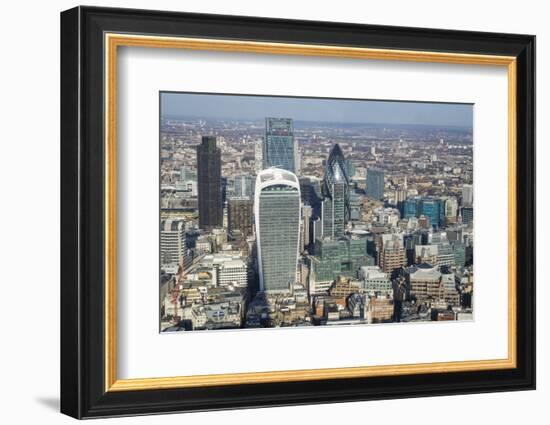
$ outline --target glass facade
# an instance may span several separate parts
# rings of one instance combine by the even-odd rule
[[[445,215],[444,201],[439,199],[422,199],[420,204],[421,208],[420,210],[420,214],[428,218],[429,218],[431,227],[440,227],[444,223]]]
[[[296,162],[297,156],[295,142],[293,134],[293,123],[292,119],[286,118],[266,118],[266,135],[264,143],[263,156],[264,168],[274,167],[286,170],[295,173],[296,171]]]
[[[300,229],[300,194],[298,182],[295,175],[278,169],[268,169],[260,172],[256,185],[255,211],[256,217],[256,228],[260,273],[260,289],[266,292],[289,292],[291,285],[296,282],[296,277]]]
[[[203,136],[201,145],[197,147],[198,202],[199,216],[199,227],[202,229],[210,229],[214,227],[221,227],[223,224],[223,201],[221,171],[221,151],[216,144],[216,137],[210,136]]]
[[[367,197],[378,200],[382,200],[384,196],[384,171],[377,169],[371,168],[367,170],[366,185],[366,193]]]
[[[358,278],[358,273],[361,267],[374,265],[374,258],[367,255],[367,245],[365,239],[357,239],[341,238],[337,240],[330,239],[316,240],[315,245],[315,254],[311,262],[316,281],[330,281],[334,280],[339,276],[354,278]]]
[[[403,218],[412,218],[420,216],[419,211],[419,200],[417,199],[407,199],[409,200],[405,200],[402,204],[402,211],[401,211]]]
[[[345,232],[345,226],[350,216],[349,181],[346,164],[341,149],[337,143],[332,149],[329,155],[323,181],[322,191],[324,198],[322,205],[323,235],[325,237],[337,238],[343,236]]]
[[[242,174],[234,177],[234,197],[250,197],[252,200],[254,196],[254,184],[255,180],[254,176],[247,174]]]

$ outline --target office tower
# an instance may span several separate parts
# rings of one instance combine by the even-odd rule
[[[367,254],[367,245],[365,239],[352,239],[347,237],[343,237],[338,239],[326,238],[315,240],[315,254],[309,257],[311,264],[311,277],[315,282],[316,290],[321,291],[326,290],[334,280],[341,276],[352,278],[357,278],[361,267],[374,265],[374,258]]]
[[[298,145],[298,141],[294,138],[294,146],[295,158],[294,162],[295,166],[295,174],[298,176],[302,175],[301,174],[301,169],[302,163],[301,165],[302,154],[301,150]]]
[[[176,220],[169,219],[165,220],[161,220],[160,227],[160,256],[161,268],[166,271],[177,272],[178,267],[183,264],[183,258],[185,254],[185,228],[183,220]]]
[[[300,221],[300,188],[297,177],[292,173],[286,170],[278,168],[270,168],[259,172],[256,181],[254,206],[260,285],[260,290],[270,293],[282,293],[289,292],[292,285],[296,282],[297,262],[299,253]]]
[[[201,269],[209,270],[212,276],[212,283],[216,286],[222,286],[229,285],[241,287],[246,287],[248,283],[248,267],[246,262],[242,257],[225,254],[214,254],[210,255],[206,255],[201,261],[200,264]]]
[[[381,271],[381,269],[377,266],[365,266],[361,267],[360,276],[363,282],[363,289],[371,296],[383,296],[393,298],[393,293],[392,282],[388,274]]]
[[[448,217],[456,217],[458,213],[458,203],[456,198],[454,197],[450,197],[445,200],[445,216]]]
[[[463,243],[457,242],[456,242],[452,244],[452,245],[454,257],[454,262],[456,266],[460,268],[464,266],[466,262],[466,247]]]
[[[469,207],[473,206],[473,185],[469,184],[464,184],[462,188],[462,206],[465,207]]]
[[[275,167],[295,173],[296,169],[296,160],[295,143],[293,133],[293,124],[292,119],[286,118],[266,118],[266,136],[264,141],[263,156],[263,168]]]
[[[312,207],[309,205],[303,205],[302,209],[301,236],[301,253],[309,246],[311,240],[312,240],[311,236],[312,222]]]
[[[403,240],[399,238],[393,238],[384,242],[379,252],[379,256],[378,263],[382,271],[389,274],[393,273],[395,270],[407,265],[406,251],[403,245]]]
[[[437,245],[438,249],[438,264],[441,268],[441,266],[455,266],[455,254],[452,246],[448,241],[443,241]]]
[[[344,235],[345,231],[345,226],[350,216],[349,183],[349,179],[343,154],[338,144],[335,144],[330,152],[325,171],[322,187],[322,193],[324,198],[322,204],[323,237],[327,237],[336,238]]]
[[[423,215],[429,219],[429,222],[432,227],[440,227],[444,222],[445,212],[444,203],[441,199],[431,198],[423,198],[420,202],[420,214]]]
[[[216,138],[212,136],[203,136],[201,145],[197,146],[197,163],[198,185],[199,228],[208,230],[214,227],[221,227],[223,223],[222,187],[221,174],[221,151],[216,145]]]
[[[345,162],[347,174],[350,179],[356,174],[356,167],[351,160],[352,159],[347,158],[346,160],[345,158]]]
[[[401,187],[398,187],[394,192],[394,204],[396,205],[400,205],[406,200],[407,192],[408,191]]]
[[[473,207],[464,207],[461,209],[462,217],[462,222],[467,225],[468,225],[472,224],[474,219],[473,214]]]
[[[254,197],[254,191],[255,177],[248,174],[239,174],[234,179],[234,197],[248,197],[252,200]]]
[[[362,204],[360,195],[354,192],[351,192],[350,195],[349,199],[350,211],[350,220],[360,220],[361,218],[361,208]]]
[[[442,274],[437,269],[437,268],[427,263],[423,263],[416,266],[410,266],[407,272],[407,277],[410,287],[410,293],[416,297],[420,301],[424,301],[428,299],[438,300],[444,297],[444,286],[442,283]]]
[[[247,197],[235,197],[228,200],[228,229],[229,233],[235,236],[238,230],[242,236],[246,237],[252,235],[253,217],[253,200]]]
[[[255,171],[257,175],[263,168],[263,146],[264,142],[261,138],[257,140],[256,139],[254,146],[254,151]]]
[[[384,171],[378,169],[370,168],[367,170],[366,185],[366,194],[369,198],[378,200],[382,200],[384,196]]]
[[[314,217],[320,217],[321,213],[321,204],[322,200],[321,187],[320,180],[315,177],[301,177],[299,180],[302,202],[306,205],[312,206],[312,213]]]
[[[404,218],[408,218],[419,217],[420,213],[420,201],[417,197],[412,199],[408,199],[404,201],[401,205],[401,213],[403,217]]]

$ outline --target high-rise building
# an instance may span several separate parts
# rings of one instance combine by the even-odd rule
[[[429,219],[429,222],[432,227],[439,227],[444,224],[445,214],[445,208],[444,201],[440,199],[434,198],[422,198],[420,202],[420,214],[423,215]]]
[[[251,175],[247,174],[239,174],[234,179],[234,197],[248,197],[252,200],[254,197],[254,193],[255,177]]]
[[[384,196],[384,172],[385,171],[373,168],[369,168],[367,171],[366,184],[366,193],[367,197],[378,200],[382,200]]]
[[[300,188],[297,177],[292,173],[286,170],[278,168],[270,168],[262,171],[258,174],[256,181],[254,206],[260,285],[260,291],[279,293],[289,292],[292,285],[297,281],[297,263],[299,252],[300,222]]]
[[[473,207],[464,207],[461,209],[462,217],[462,222],[465,224],[469,225],[473,223],[474,218]]]
[[[299,179],[302,202],[306,205],[310,205],[312,208],[312,215],[315,217],[320,217],[321,213],[321,204],[322,200],[321,187],[321,183],[319,179],[315,177],[302,177]]]
[[[401,205],[401,213],[403,218],[408,218],[419,217],[420,213],[420,202],[419,198],[414,198],[412,199],[408,199],[404,201]]]
[[[335,144],[330,152],[325,171],[322,187],[322,193],[324,198],[322,204],[323,237],[337,238],[343,236],[345,232],[345,227],[350,215],[349,183],[349,179],[343,154],[338,144]]]
[[[253,217],[253,201],[248,197],[235,197],[228,200],[228,229],[230,234],[235,234],[238,230],[244,237],[252,235]]]
[[[254,159],[255,171],[257,175],[263,168],[263,145],[264,143],[262,139],[259,139],[255,141],[254,148]]]
[[[469,184],[464,184],[462,188],[462,206],[465,207],[469,207],[473,206],[473,185]]]
[[[448,217],[456,217],[458,213],[458,203],[456,198],[454,197],[450,197],[445,200],[445,216]]]
[[[351,192],[350,195],[349,199],[350,211],[350,220],[360,220],[361,218],[361,214],[362,200],[360,195],[354,192]]]
[[[263,156],[263,169],[274,167],[296,173],[296,161],[297,155],[295,142],[293,134],[293,123],[292,119],[286,118],[266,118],[266,136],[264,141]]]
[[[222,187],[221,174],[221,151],[216,145],[216,138],[212,136],[203,136],[201,145],[197,146],[197,163],[198,187],[199,227],[206,230],[216,227],[221,227],[223,223]]]
[[[183,258],[185,254],[185,228],[183,220],[176,220],[169,219],[165,220],[161,220],[160,227],[160,256],[161,268],[166,271],[177,272],[178,267],[183,264]]]
[[[407,261],[406,252],[403,243],[403,239],[398,237],[393,237],[390,239],[384,241],[379,253],[378,263],[381,270],[385,273],[391,274],[395,270],[407,265]]]
[[[345,158],[345,163],[348,176],[350,179],[355,175],[357,170],[355,164],[350,160],[352,159],[347,158],[346,160]]]
[[[300,251],[303,252],[309,245],[312,239],[311,235],[312,223],[312,207],[309,205],[303,205],[302,210],[301,233],[301,247]]]

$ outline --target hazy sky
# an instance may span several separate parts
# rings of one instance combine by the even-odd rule
[[[365,123],[412,124],[472,127],[473,117],[473,108],[471,104],[450,104],[440,103],[352,100],[258,96],[223,95],[179,93],[161,93],[161,111],[163,115],[175,115],[211,118],[248,119],[253,120],[269,117],[287,117],[295,120]]]

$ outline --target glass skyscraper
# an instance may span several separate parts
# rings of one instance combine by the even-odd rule
[[[325,171],[322,188],[322,193],[324,198],[322,204],[323,237],[328,237],[335,238],[345,235],[345,226],[350,217],[349,180],[347,169],[343,154],[338,144],[335,144],[329,155]]]
[[[269,293],[286,293],[297,280],[297,262],[299,253],[300,223],[300,188],[298,180],[295,174],[279,168],[270,168],[260,172],[256,178],[254,209],[260,281],[260,290]]]
[[[201,145],[197,146],[197,166],[199,221],[199,228],[208,230],[214,227],[221,227],[223,224],[223,215],[221,169],[221,151],[216,144],[216,138],[212,136],[203,136]]]
[[[445,215],[444,201],[440,199],[428,198],[423,198],[420,203],[421,206],[420,213],[422,215],[429,218],[431,227],[439,227],[443,224]]]
[[[254,192],[254,188],[255,180],[254,176],[246,174],[240,174],[234,178],[234,195],[237,197],[249,197],[253,200]]]
[[[404,201],[401,205],[401,211],[403,218],[408,218],[417,217],[420,215],[420,211],[419,207],[420,199],[418,198],[414,198],[412,199],[408,199]]]
[[[293,121],[289,118],[268,118],[266,120],[266,136],[264,142],[263,156],[264,168],[274,167],[286,170],[296,174],[297,167],[296,161],[298,157],[293,132]]]
[[[366,184],[366,194],[369,198],[378,200],[382,200],[384,196],[384,172],[385,171],[373,168],[369,168],[367,171]]]

